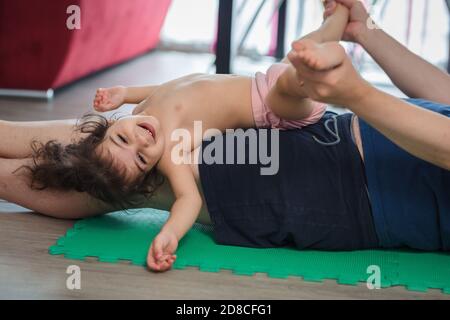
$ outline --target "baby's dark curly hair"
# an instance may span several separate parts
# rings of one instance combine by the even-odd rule
[[[107,130],[111,126],[111,122],[103,116],[95,114],[86,114],[78,122],[75,129],[86,136],[77,142],[64,145],[55,140],[44,143],[33,141],[31,146],[33,151],[32,157],[33,165],[21,167],[29,170],[31,181],[30,182],[31,188],[36,190],[53,189],[64,191],[74,190],[78,192],[85,192],[95,198],[107,203],[124,209],[132,207],[138,204],[137,199],[143,200],[142,196],[148,199],[152,197],[157,189],[164,181],[163,176],[158,173],[155,167],[148,172],[131,181],[127,178],[126,169],[117,165],[112,157],[103,156],[97,149],[104,140]]]

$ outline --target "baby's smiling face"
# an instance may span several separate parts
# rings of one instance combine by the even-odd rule
[[[111,155],[113,159],[120,167],[125,169],[127,177],[130,181],[149,172],[158,162],[161,158],[163,153],[165,141],[161,130],[159,121],[154,116],[141,116],[135,115],[122,118],[114,122],[109,128],[106,133],[105,138],[101,146],[101,152]]]

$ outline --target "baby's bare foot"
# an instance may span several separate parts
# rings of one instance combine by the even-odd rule
[[[337,42],[328,42],[321,44],[309,39],[303,39],[293,43],[292,46],[293,50],[289,53],[288,57],[292,64],[297,67],[299,63],[305,65],[314,70],[319,71],[323,71],[331,69],[338,66],[344,61],[346,54],[344,48]]]
[[[114,110],[120,107],[124,102],[125,98],[125,94],[126,88],[122,86],[118,86],[116,87],[108,88],[106,89],[100,88],[96,91],[96,95],[94,99],[93,105],[95,110],[102,112]]]

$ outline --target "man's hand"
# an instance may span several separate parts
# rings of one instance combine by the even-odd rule
[[[176,255],[174,255],[178,245],[178,240],[175,234],[167,231],[162,231],[155,238],[152,243],[148,253],[147,262],[148,267],[153,271],[162,272],[169,270],[172,266],[176,258]]]
[[[104,112],[114,110],[120,107],[125,101],[126,92],[126,88],[122,86],[118,86],[116,87],[108,88],[106,89],[100,88],[96,91],[96,95],[94,99],[93,104],[95,110],[100,112]]]
[[[350,19],[348,24],[345,30],[342,40],[347,41],[354,42],[358,43],[361,36],[363,36],[368,30],[368,24],[370,17],[364,5],[361,1],[357,0],[325,0],[325,6],[324,18],[326,18],[334,13],[338,2],[339,3],[347,7],[350,11]]]
[[[317,71],[310,68],[299,59],[301,53],[292,50],[287,56],[296,69],[298,78],[303,83],[302,90],[313,100],[345,107],[357,102],[357,101],[366,96],[372,87],[357,73],[348,57],[346,57],[340,65],[332,69],[323,71]]]

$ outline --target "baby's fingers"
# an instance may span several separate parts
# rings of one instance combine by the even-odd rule
[[[156,259],[161,262],[162,261],[167,260],[172,258],[176,258],[176,256],[171,254],[166,253],[164,254],[163,254]]]
[[[147,259],[147,265],[152,269],[159,265],[159,261],[157,261],[155,251],[154,245],[151,245],[151,246],[148,252]]]
[[[161,241],[156,240],[154,243],[154,255],[156,260],[164,260],[162,259],[163,255],[163,245]]]
[[[163,272],[168,270],[171,269],[173,263],[169,261],[165,261],[163,262],[159,265],[160,267],[159,271]]]
[[[164,261],[162,262],[155,263],[153,262],[148,263],[149,268],[153,271],[158,272],[162,272],[166,271],[170,269],[172,265],[173,264],[167,261]]]
[[[172,255],[167,255],[162,257],[157,261],[158,263],[169,262],[171,264],[173,264],[175,262],[176,258],[176,256]]]
[[[148,262],[148,266],[150,270],[155,271],[160,271],[160,265],[154,262]]]

